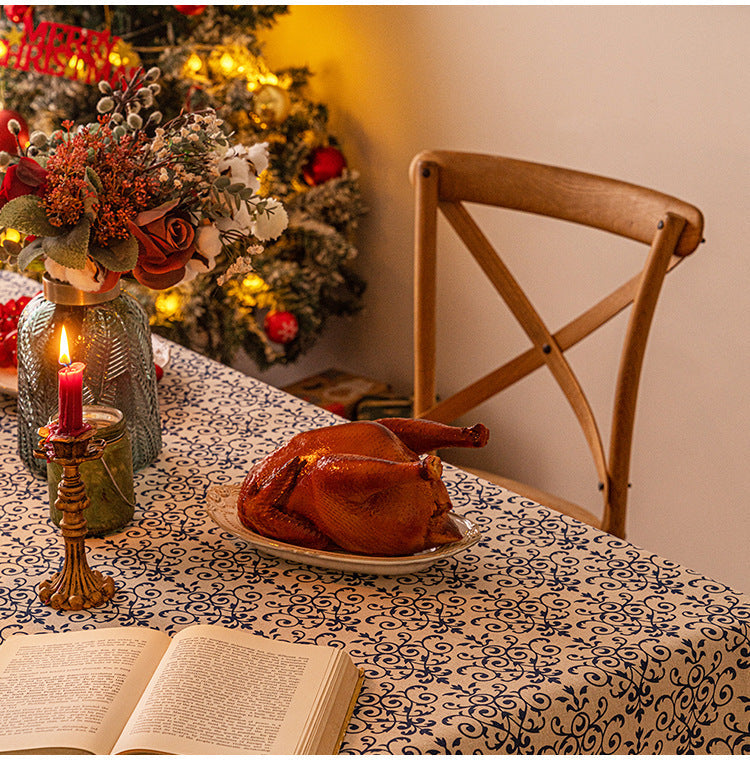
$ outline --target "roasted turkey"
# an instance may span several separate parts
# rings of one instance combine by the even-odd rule
[[[297,545],[319,549],[337,547],[351,552],[372,555],[406,555],[458,540],[462,536],[449,516],[451,502],[442,478],[442,464],[439,457],[427,453],[446,447],[482,447],[488,442],[488,431],[482,424],[463,429],[429,421],[403,418],[387,418],[376,421],[350,422],[301,433],[254,465],[243,482],[238,500],[238,516],[243,525],[261,535]]]

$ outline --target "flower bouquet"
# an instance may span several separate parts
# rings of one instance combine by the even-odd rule
[[[215,268],[222,256],[222,272],[250,270],[253,257],[263,251],[259,242],[277,237],[287,224],[287,213],[276,199],[260,196],[260,175],[268,166],[267,145],[236,146],[213,110],[184,113],[163,125],[154,101],[159,92],[158,68],[135,74],[117,90],[105,82],[99,84],[98,122],[74,129],[70,122],[51,135],[33,132],[26,147],[17,140],[18,156],[0,153],[0,168],[5,170],[0,189],[0,227],[16,229],[24,238],[16,244],[6,240],[2,247],[19,269],[44,269],[44,294],[32,299],[19,318],[17,336],[19,453],[31,471],[43,476],[44,465],[34,455],[39,427],[46,425],[57,409],[58,351],[62,322],[74,325],[72,356],[85,364],[83,404],[116,407],[123,412],[131,440],[135,470],[152,463],[162,446],[151,338],[146,313],[134,297],[121,291],[119,281],[131,279],[150,289],[165,290]],[[18,139],[17,123],[8,126]]]
[[[0,170],[5,170],[0,191],[0,227],[16,229],[26,237],[23,245],[6,240],[3,247],[8,258],[16,258],[19,270],[41,261],[49,276],[89,293],[110,290],[124,274],[151,289],[166,289],[213,269],[220,255],[249,270],[253,256],[262,250],[257,242],[277,238],[287,225],[286,211],[277,199],[259,196],[260,175],[268,165],[267,144],[233,145],[213,109],[183,114],[161,126],[161,115],[154,104],[160,88],[158,67],[145,72],[139,71],[118,90],[101,81],[98,122],[74,130],[70,121],[50,136],[40,132],[32,133],[27,147],[18,144],[18,158],[0,152]],[[8,128],[17,133],[18,124],[11,121]]]

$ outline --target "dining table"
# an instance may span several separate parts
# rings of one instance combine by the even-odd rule
[[[341,754],[750,754],[750,596],[653,552],[593,528],[446,463],[442,474],[456,516],[477,535],[459,547],[392,560],[326,552],[288,552],[256,542],[217,519],[216,501],[234,493],[252,465],[300,432],[345,422],[338,416],[178,344],[171,344],[157,389],[163,444],[156,461],[134,473],[135,515],[121,531],[86,539],[88,563],[115,581],[115,596],[102,606],[78,611],[58,611],[40,602],[35,585],[58,569],[64,551],[59,528],[51,521],[47,482],[29,472],[18,456],[16,398],[12,386],[0,391],[0,641],[16,633],[56,632],[114,626],[146,626],[173,634],[192,624],[217,624],[280,640],[344,647],[364,673],[364,681],[340,748]],[[0,273],[0,302],[39,291],[37,282],[7,270]]]

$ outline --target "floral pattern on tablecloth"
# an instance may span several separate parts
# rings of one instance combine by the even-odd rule
[[[455,754],[750,753],[750,598],[672,562],[559,515],[447,465],[444,473],[457,512],[470,516],[484,531],[480,544],[415,574],[387,577],[321,569],[264,556],[211,522],[204,507],[209,485],[240,482],[250,465],[300,430],[339,422],[333,415],[175,345],[159,389],[164,448],[156,463],[134,475],[138,506],[133,522],[121,533],[87,541],[90,566],[115,578],[116,598],[100,610],[59,613],[38,602],[33,586],[56,570],[62,558],[60,533],[48,519],[47,485],[27,473],[15,452],[15,398],[0,394],[0,549],[1,639],[15,632],[59,631],[111,625],[142,625],[173,632],[194,623],[215,623],[281,639],[345,647],[367,675],[342,747],[342,753]],[[0,278],[0,299],[13,295],[18,282],[6,274]]]

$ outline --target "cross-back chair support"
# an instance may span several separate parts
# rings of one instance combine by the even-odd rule
[[[631,449],[637,393],[647,338],[662,283],[666,274],[702,242],[703,216],[697,208],[668,195],[628,183],[572,170],[496,156],[446,151],[425,151],[416,156],[409,171],[415,192],[415,225],[414,416],[449,423],[545,364],[552,373],[578,419],[597,469],[604,504],[601,518],[577,507],[571,513],[618,537],[624,537]],[[476,203],[542,215],[603,230],[650,246],[643,270],[553,334],[463,204]],[[448,398],[436,402],[436,275],[438,210],[448,220],[533,343],[529,349]],[[623,345],[617,379],[608,458],[592,408],[563,353],[632,304],[632,310]]]

